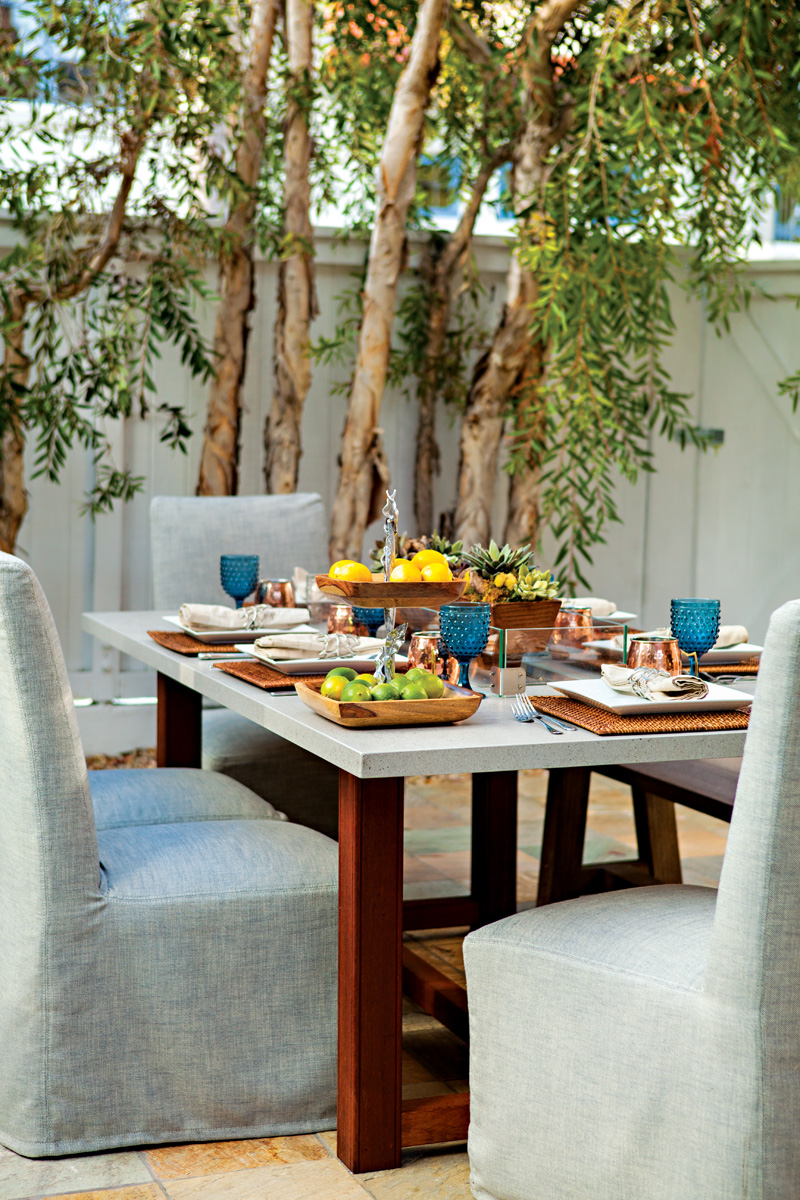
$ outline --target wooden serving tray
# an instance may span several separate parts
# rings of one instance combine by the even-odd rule
[[[426,582],[388,582],[382,581],[358,582],[335,579],[327,575],[316,575],[316,584],[326,596],[363,607],[374,608],[424,607],[435,608],[459,600],[467,582],[464,578],[442,583]]]
[[[320,695],[321,684],[314,685],[299,681],[295,686],[297,694],[306,705],[320,715],[342,726],[356,728],[453,723],[470,717],[479,707],[483,695],[447,684],[445,694],[439,699],[386,701],[365,703],[337,701]]]

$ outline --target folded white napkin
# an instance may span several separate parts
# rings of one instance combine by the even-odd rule
[[[666,672],[650,668],[637,668],[631,669],[613,664],[603,664],[601,668],[603,680],[615,691],[638,695],[643,691],[647,693],[657,693],[667,698],[690,698],[701,699],[708,694],[708,685],[700,679],[686,675],[671,676]]]
[[[261,605],[232,609],[222,605],[193,604],[187,603],[180,606],[179,618],[184,625],[223,630],[229,630],[271,628],[290,628],[309,620],[308,608],[283,608]]]
[[[593,597],[577,597],[565,602],[565,607],[589,607],[593,617],[608,617],[617,610],[617,606],[615,602],[601,598]]]
[[[345,658],[363,657],[377,651],[383,644],[382,639],[342,634],[297,633],[299,634],[267,635],[254,641],[254,648],[265,652],[269,657],[277,660],[286,661],[302,657]]]
[[[743,625],[724,625],[720,626],[719,635],[714,645],[713,649],[719,649],[728,648],[743,643],[747,643],[749,640],[748,630]]]

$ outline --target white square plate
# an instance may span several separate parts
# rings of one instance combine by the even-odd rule
[[[375,656],[354,657],[335,659],[321,659],[316,657],[302,656],[291,660],[270,658],[268,650],[262,650],[250,644],[239,644],[234,648],[251,656],[278,672],[295,675],[313,675],[326,674],[335,667],[350,667],[358,673],[367,673],[375,668]],[[395,660],[398,669],[407,667],[408,659],[398,655]]]
[[[632,715],[668,713],[682,713],[731,710],[750,706],[753,696],[722,685],[709,683],[707,696],[702,699],[664,699],[644,700],[632,695],[615,691],[603,679],[582,682],[562,681],[549,685],[564,696],[621,715]]]
[[[290,630],[271,629],[231,630],[218,630],[203,628],[197,628],[183,624],[178,615],[165,615],[162,619],[176,626],[191,637],[210,645],[232,645],[238,642],[254,642],[257,638],[267,635],[277,635],[283,632],[304,632],[319,633],[318,628],[307,624],[296,625]]]

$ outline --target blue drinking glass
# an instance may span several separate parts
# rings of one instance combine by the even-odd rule
[[[488,642],[491,610],[490,604],[462,602],[442,606],[440,610],[440,629],[443,641],[452,655],[458,660],[460,669],[458,682],[461,687],[470,688],[469,667],[473,659],[484,650]]]
[[[384,610],[381,608],[366,608],[353,606],[352,611],[353,617],[356,623],[364,625],[368,629],[369,636],[375,637],[378,629],[384,622]]]
[[[700,598],[671,599],[670,610],[670,621],[672,633],[676,637],[680,650],[693,658],[692,673],[698,674],[698,657],[710,650],[718,638],[720,625],[720,600]]]
[[[235,600],[237,608],[242,607],[243,600],[254,591],[258,583],[259,571],[259,555],[233,555],[227,554],[220,557],[220,579],[223,590]]]

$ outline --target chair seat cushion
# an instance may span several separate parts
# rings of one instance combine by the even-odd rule
[[[140,825],[174,824],[179,822],[240,819],[259,819],[286,820],[285,816],[234,778],[198,769],[180,768],[137,769],[89,771],[89,779],[97,829],[101,830]]]
[[[109,901],[161,901],[179,898],[227,898],[313,892],[321,889],[329,892],[336,889],[338,856],[335,843],[316,832],[288,822],[230,819],[128,827],[104,830],[98,836],[103,889]]]
[[[338,831],[338,768],[226,708],[203,712],[203,769],[232,777],[285,813],[290,819],[336,839]]]
[[[518,951],[534,960],[540,956],[645,979],[654,982],[696,991],[701,987],[708,958],[715,910],[716,889],[702,887],[662,885],[576,899],[523,912],[470,934],[467,943],[497,945]]]

